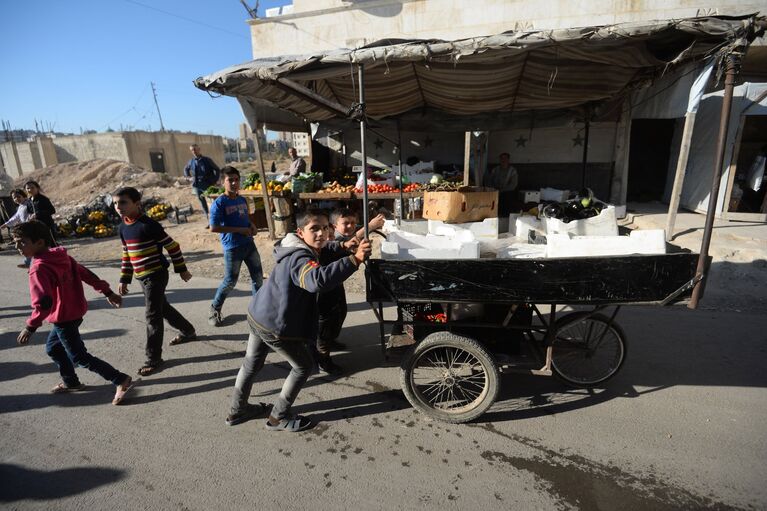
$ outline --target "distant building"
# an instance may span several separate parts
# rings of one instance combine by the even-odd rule
[[[7,173],[14,178],[20,177],[37,169],[55,164],[104,158],[128,162],[152,171],[165,172],[171,175],[181,175],[186,162],[191,158],[189,147],[192,143],[199,145],[203,154],[222,164],[224,160],[224,142],[221,136],[203,135],[195,133],[130,131],[132,132],[112,132],[73,136],[54,137],[40,136],[29,142],[5,142],[0,145],[0,153]]]

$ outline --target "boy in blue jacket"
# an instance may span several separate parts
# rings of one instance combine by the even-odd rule
[[[371,251],[370,241],[362,240],[351,255],[341,243],[331,241],[333,234],[326,211],[308,210],[298,216],[296,236],[302,241],[296,246],[276,246],[274,253],[276,265],[269,278],[251,299],[248,310],[248,321],[250,332],[245,358],[236,379],[231,410],[225,422],[229,425],[236,425],[265,413],[268,408],[265,404],[252,405],[247,402],[255,377],[263,366],[270,348],[287,360],[292,367],[265,425],[268,430],[298,432],[311,427],[312,423],[308,418],[291,415],[290,408],[313,368],[313,358],[308,347],[308,342],[314,342],[317,336],[318,324],[317,294],[339,286],[354,273]],[[321,256],[338,260],[324,266],[319,261]]]

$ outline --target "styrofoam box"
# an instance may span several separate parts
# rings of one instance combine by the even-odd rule
[[[662,228],[657,230],[636,230],[631,232],[629,236],[572,236],[568,234],[555,234],[547,235],[546,258],[561,258],[644,254],[666,254],[665,232]]]
[[[511,234],[519,238],[528,239],[528,231],[534,231],[537,233],[543,234],[544,230],[544,224],[537,217],[529,215],[522,215],[512,214],[509,221],[510,233]]]
[[[574,220],[566,224],[557,218],[545,218],[545,232],[547,235],[552,234],[570,234],[578,236],[618,236],[618,228],[614,206],[609,205],[595,217],[579,220]]]
[[[476,239],[484,238],[493,239],[497,239],[499,235],[499,220],[496,216],[479,222],[473,222],[453,224],[448,224],[439,220],[428,220],[428,233],[441,236],[447,236],[452,237],[466,231],[470,232]]]
[[[522,191],[523,195],[523,200],[525,204],[533,202],[534,203],[539,203],[541,195],[540,196],[540,191],[534,191],[526,190]]]
[[[546,257],[546,245],[540,245],[524,243],[513,243],[508,246],[499,249],[497,253],[497,258],[502,259],[541,259]]]
[[[478,259],[480,255],[479,242],[473,239],[468,239],[462,236],[451,238],[442,236],[426,235],[426,236],[400,231],[391,233],[386,241],[381,242],[381,255],[383,259]]]
[[[570,192],[567,190],[562,190],[551,188],[546,187],[540,189],[540,201],[550,201],[563,202],[567,200],[569,196]]]
[[[428,220],[414,220],[402,219],[398,225],[397,220],[384,220],[383,232],[386,233],[401,231],[424,235],[428,233]]]

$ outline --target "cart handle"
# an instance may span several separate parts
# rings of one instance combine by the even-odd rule
[[[665,298],[660,304],[661,306],[665,306],[671,303],[679,296],[687,291],[692,288],[702,280],[704,276],[703,273],[695,276],[689,281],[684,284],[678,289]]]

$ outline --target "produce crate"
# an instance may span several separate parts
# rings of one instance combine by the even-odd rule
[[[291,178],[292,189],[293,193],[310,193],[314,191],[316,187],[316,180],[310,180]]]

